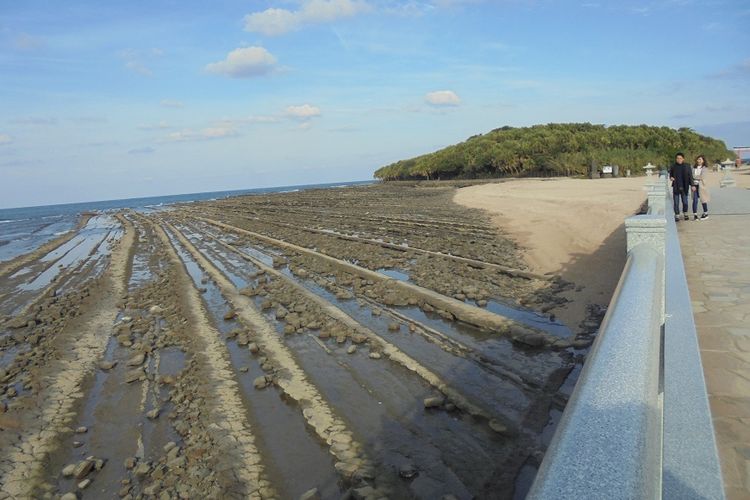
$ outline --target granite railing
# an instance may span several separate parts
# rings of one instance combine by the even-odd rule
[[[684,267],[666,179],[660,176],[648,184],[648,213],[626,219],[627,261],[595,341],[527,498],[534,499],[627,499],[656,498],[679,499],[724,499],[724,492]]]

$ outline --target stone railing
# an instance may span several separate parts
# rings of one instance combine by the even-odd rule
[[[723,499],[724,494],[692,310],[675,223],[671,214],[671,203],[666,178],[648,177],[648,214],[625,219],[628,256],[623,272],[595,341],[529,494],[531,499],[612,499],[655,498],[682,499]]]

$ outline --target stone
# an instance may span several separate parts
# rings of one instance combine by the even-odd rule
[[[364,343],[367,339],[368,338],[364,335],[359,333],[357,333],[351,336],[353,344],[360,344]]]
[[[435,408],[440,407],[443,405],[444,401],[443,397],[437,396],[433,396],[435,397],[430,397],[426,398],[423,400],[423,404],[425,408]]]
[[[369,358],[377,360],[377,359],[381,359],[382,355],[378,352],[372,352],[369,354]]]
[[[104,371],[106,371],[110,370],[116,366],[117,365],[117,361],[101,361],[103,362],[99,363],[99,368]]]
[[[128,470],[130,470],[134,468],[137,462],[137,460],[133,457],[129,457],[125,459],[124,463],[124,467]]]
[[[128,366],[140,366],[144,363],[145,359],[145,355],[143,353],[139,353],[129,359],[126,364]]]
[[[79,434],[82,434],[87,432],[88,431],[87,427],[83,426],[79,426],[81,427],[76,428],[75,432]]]
[[[146,413],[146,417],[153,420],[154,419],[158,418],[158,417],[160,414],[160,409],[156,408]]]
[[[495,432],[500,433],[502,434],[507,433],[508,429],[507,426],[506,426],[499,421],[495,419],[491,419],[489,422],[489,427]]]
[[[418,475],[418,471],[416,467],[412,464],[403,464],[399,469],[399,476],[405,479],[412,479]]]
[[[91,479],[89,479],[87,478],[77,484],[77,487],[82,490],[89,486],[91,483]]]
[[[258,376],[253,382],[254,387],[259,390],[265,388],[268,384],[268,382],[266,376]]]
[[[146,476],[150,471],[150,466],[147,462],[142,462],[135,468],[134,473],[137,477],[141,478]]]
[[[486,307],[488,303],[488,301],[483,299],[481,299],[477,301],[477,305],[480,307]]]
[[[236,311],[232,309],[231,309],[225,313],[223,317],[224,320],[226,321],[230,321],[236,317],[237,315]]]
[[[153,315],[158,315],[163,313],[163,309],[159,306],[158,305],[154,305],[149,308],[149,313]]]
[[[125,382],[127,383],[131,383],[133,382],[141,379],[141,377],[146,376],[141,368],[137,368],[126,373],[125,376]]]
[[[73,476],[75,472],[76,466],[75,464],[68,464],[62,469],[62,473],[63,477],[69,478]]]
[[[78,498],[76,494],[71,492],[65,494],[60,497],[60,500],[77,500]]]
[[[173,449],[177,447],[176,443],[172,441],[171,441],[164,445],[163,449],[165,453],[168,453]]]
[[[73,475],[75,478],[80,480],[84,478],[93,469],[94,465],[94,460],[86,459],[81,462],[77,464],[74,470]]]
[[[317,488],[313,488],[300,495],[299,500],[321,500],[321,495]]]
[[[396,332],[400,330],[400,324],[396,322],[390,322],[388,326],[388,330],[392,332]]]
[[[259,346],[255,343],[253,342],[248,345],[248,350],[253,354],[257,354],[260,350]]]
[[[347,354],[353,354],[356,352],[357,348],[355,345],[350,345],[347,350]]]

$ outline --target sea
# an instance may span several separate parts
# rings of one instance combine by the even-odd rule
[[[88,202],[18,208],[0,209],[0,262],[8,261],[19,255],[30,252],[47,242],[75,228],[80,214],[84,212],[111,212],[126,208],[144,211],[159,210],[174,204],[200,201],[215,200],[244,195],[293,192],[312,189],[330,189],[371,184],[378,181],[355,181],[353,182],[302,185],[184,194]]]

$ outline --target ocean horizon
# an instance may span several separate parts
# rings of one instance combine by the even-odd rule
[[[191,193],[71,203],[8,208],[0,208],[0,262],[7,261],[21,254],[29,252],[50,240],[73,229],[76,225],[80,214],[84,212],[107,212],[123,209],[155,209],[179,203],[187,203],[228,198],[237,196],[292,192],[313,189],[328,189],[370,184],[378,182],[373,180],[281,186],[273,187]]]

